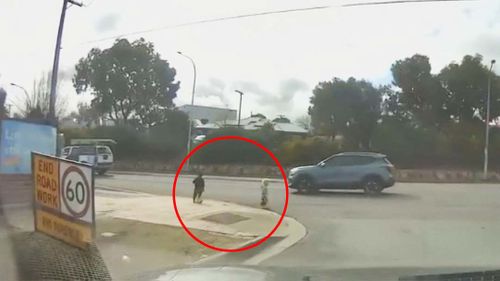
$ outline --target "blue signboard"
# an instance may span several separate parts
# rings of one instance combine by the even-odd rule
[[[1,129],[0,134],[0,174],[31,174],[31,152],[34,151],[45,154],[52,155],[56,155],[57,140],[56,142],[57,131],[55,127],[48,125],[39,124],[16,120],[2,120],[0,124]]]

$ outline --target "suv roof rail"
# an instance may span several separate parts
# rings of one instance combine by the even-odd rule
[[[70,141],[70,145],[113,145],[118,143],[115,140],[111,139],[73,139]]]
[[[378,157],[386,157],[386,155],[380,153],[374,152],[342,152],[335,155],[353,156],[361,156]]]

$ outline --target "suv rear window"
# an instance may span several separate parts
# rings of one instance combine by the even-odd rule
[[[110,154],[111,152],[109,148],[105,147],[98,147],[97,149],[97,153],[100,154]]]
[[[94,155],[96,152],[95,147],[91,146],[80,146],[82,147],[77,147],[73,148],[72,153],[72,154],[83,155]]]

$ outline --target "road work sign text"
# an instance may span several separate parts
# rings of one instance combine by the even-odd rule
[[[40,210],[36,210],[36,229],[68,243],[81,248],[85,248],[88,243],[92,241],[92,233],[91,229],[82,225],[65,220],[47,212]]]
[[[33,170],[35,189],[35,198],[36,202],[50,208],[58,210],[60,208],[59,185],[59,168],[58,161],[47,157],[39,156],[35,158]]]

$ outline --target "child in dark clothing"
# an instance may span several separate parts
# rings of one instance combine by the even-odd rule
[[[201,177],[203,176],[200,172],[197,177],[193,180],[194,187],[193,198],[193,203],[197,203],[201,204],[202,202],[201,196],[204,191],[205,186],[205,182],[203,178]]]

